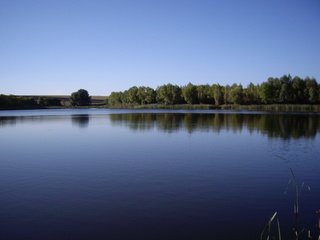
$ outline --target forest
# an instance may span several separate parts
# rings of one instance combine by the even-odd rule
[[[139,87],[134,86],[129,89],[122,92],[112,92],[107,98],[105,103],[109,106],[134,105],[159,104],[171,105],[180,104],[210,104],[219,106],[225,104],[241,104],[245,105],[258,104],[317,104],[320,100],[320,86],[315,78],[308,77],[304,78],[296,76],[292,78],[289,74],[278,78],[269,77],[266,81],[256,85],[251,82],[246,88],[240,84],[236,84],[223,86],[218,84],[195,85],[190,83],[184,86],[170,84],[161,85],[155,89],[143,86]]]
[[[250,83],[248,86],[244,87],[240,84],[226,85],[214,84],[196,85],[189,83],[184,86],[174,85],[170,83],[162,85],[154,89],[150,87],[140,86],[141,87],[134,86],[122,92],[113,92],[105,98],[105,107],[121,107],[144,106],[148,105],[154,108],[164,105],[168,106],[186,104],[193,106],[198,106],[211,105],[215,106],[236,105],[265,105],[274,104],[285,105],[289,104],[294,105],[302,104],[311,106],[320,103],[320,86],[315,78],[305,77],[304,79],[297,76],[292,78],[289,74],[278,78],[269,77],[266,81],[259,84]],[[23,96],[7,95],[0,95],[0,109],[13,109],[36,108],[59,107],[73,107],[90,106],[103,107],[104,99],[95,99],[95,103],[92,102],[92,98],[86,89],[80,89],[67,97],[39,96],[27,97]]]

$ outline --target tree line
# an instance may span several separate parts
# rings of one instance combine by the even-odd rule
[[[17,108],[17,107],[21,108],[25,108],[34,107],[38,106],[38,104],[35,100],[35,99],[28,97],[22,97],[11,95],[5,95],[1,94],[0,97],[0,108],[5,108],[3,109],[10,108]]]
[[[143,86],[139,87],[134,86],[129,89],[122,92],[112,92],[107,98],[106,102],[108,106],[127,105],[164,104],[166,105],[183,104],[212,104],[216,105],[231,104],[243,104],[247,105],[254,104],[314,104],[320,102],[320,86],[315,78],[306,77],[304,79],[297,76],[293,78],[289,75],[285,75],[279,78],[270,77],[264,82],[260,84],[256,84],[251,83],[245,88],[240,84],[236,84],[223,86],[218,84],[195,85],[191,83],[184,86],[170,84],[161,85],[155,89]]]
[[[54,107],[58,107],[66,104],[62,102],[61,98],[56,97],[44,96],[25,97],[12,95],[6,95],[0,94],[0,109],[4,109],[37,108]],[[88,91],[83,89],[79,89],[78,91],[72,93],[68,101],[67,105],[76,106],[89,106],[91,103],[91,98],[89,95]]]
[[[165,84],[160,86],[155,89],[143,86],[139,87],[134,86],[129,89],[122,92],[112,92],[106,99],[106,105],[111,106],[125,106],[136,105],[159,104],[169,105],[182,104],[205,104],[216,105],[241,104],[245,105],[264,104],[316,104],[320,103],[320,86],[315,78],[311,78],[307,77],[303,79],[297,76],[293,78],[289,75],[285,75],[279,78],[270,77],[264,82],[260,84],[256,84],[251,83],[245,88],[240,84],[236,84],[223,86],[218,84],[195,85],[191,83],[184,86],[180,86],[171,84]],[[83,89],[77,91],[72,93],[67,103],[59,98],[42,96],[40,97],[25,97],[10,95],[0,95],[0,109],[29,108],[42,108],[54,106],[91,106],[91,98],[87,90]]]

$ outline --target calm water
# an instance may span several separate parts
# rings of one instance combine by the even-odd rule
[[[286,191],[292,168],[298,181],[312,187],[310,192],[306,187],[301,191],[299,225],[313,228],[316,223],[315,211],[320,208],[320,115],[272,114],[237,112],[199,111],[147,111],[101,110],[88,109],[84,110],[58,110],[0,111],[0,239],[8,240],[17,239],[158,239],[257,239],[264,225],[274,212],[278,211],[282,230],[285,234],[294,225],[293,210],[294,195],[292,185]]]

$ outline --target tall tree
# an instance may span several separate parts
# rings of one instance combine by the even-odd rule
[[[239,85],[235,84],[234,83],[231,87],[229,95],[230,101],[231,103],[236,104],[240,104],[242,103],[243,95],[243,89],[241,84]]]
[[[232,103],[230,97],[230,92],[231,88],[228,84],[222,89],[224,89],[223,94],[224,92],[224,102],[225,104],[229,104]]]
[[[138,90],[138,97],[140,104],[148,104],[155,103],[156,99],[156,94],[155,90],[149,87],[139,87]]]
[[[260,86],[260,96],[262,103],[268,104],[273,103],[277,103],[279,100],[279,95],[281,86],[280,82],[278,78],[274,78],[270,77],[266,82],[263,82]]]
[[[112,106],[121,104],[123,103],[122,100],[122,92],[112,92],[109,97],[108,97],[106,101],[108,105]]]
[[[127,96],[128,100],[128,103],[133,104],[139,104],[140,102],[138,94],[138,89],[135,85],[134,87],[132,87],[129,89],[128,90]]]
[[[292,101],[292,80],[290,75],[285,75],[281,77],[279,81],[280,81],[280,90],[278,99],[280,103],[291,103]]]
[[[243,103],[246,104],[258,104],[260,102],[259,91],[258,93],[259,86],[256,86],[252,83],[251,83],[246,87],[248,88],[243,89]]]
[[[181,89],[179,86],[170,84],[165,84],[167,85],[163,85],[157,88],[156,93],[156,98],[158,103],[162,103],[168,105],[182,103],[182,94]]]
[[[182,94],[185,101],[189,104],[194,104],[198,102],[198,100],[197,87],[190,83],[188,85],[182,88]]]
[[[213,84],[211,87],[213,95],[215,105],[219,105],[223,104],[224,100],[223,87],[222,87],[218,84]]]
[[[212,95],[211,94],[211,90],[209,85],[208,84],[206,85],[200,85],[195,87],[197,88],[198,102],[201,104],[212,104],[214,101],[214,99]]]
[[[301,79],[301,78],[297,76],[292,79],[292,101],[295,103],[305,103],[307,102],[307,98],[305,94],[306,92],[306,82]]]
[[[88,91],[84,89],[80,89],[76,92],[73,92],[71,95],[71,105],[76,106],[87,106],[91,104],[91,97],[89,95]]]
[[[305,95],[309,103],[316,103],[319,99],[319,93],[317,81],[313,78],[306,77],[305,80],[306,89],[305,90]]]

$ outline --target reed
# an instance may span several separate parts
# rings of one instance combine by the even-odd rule
[[[316,211],[317,217],[317,225],[315,237],[312,236],[312,232],[310,228],[300,228],[298,223],[299,218],[298,218],[300,211],[299,207],[301,191],[302,192],[304,188],[311,192],[311,188],[303,182],[300,185],[292,169],[290,168],[291,175],[292,177],[290,178],[285,191],[286,194],[291,184],[294,190],[294,200],[293,209],[294,217],[295,221],[294,226],[292,229],[292,239],[297,240],[306,239],[310,240],[314,239],[320,240],[320,209]],[[269,220],[263,229],[260,235],[260,240],[278,239],[281,240],[282,238],[280,228],[280,224],[277,211],[275,212]],[[276,236],[273,230],[275,223],[277,230]]]
[[[275,219],[276,221],[277,232],[278,240],[280,240],[282,239],[281,236],[280,224],[277,212],[275,212],[268,221],[267,223],[263,229],[260,236],[260,240],[265,240],[263,239],[269,240],[270,238],[275,239],[272,234],[271,229],[272,231],[272,227],[274,224]]]
[[[295,191],[294,210],[294,214],[297,216],[299,212],[299,194],[300,196],[299,186],[297,182],[296,178],[292,169],[291,167],[290,169],[291,173]],[[302,187],[304,184],[303,182]]]

